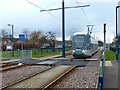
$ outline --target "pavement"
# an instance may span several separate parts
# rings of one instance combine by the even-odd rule
[[[107,90],[112,89],[119,90],[118,87],[118,62],[114,60],[115,61],[106,61],[105,64],[104,77],[104,87],[103,85],[104,89],[109,89]]]

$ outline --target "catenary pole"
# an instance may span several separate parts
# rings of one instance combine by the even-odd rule
[[[62,0],[62,8],[51,9],[45,10],[40,10],[40,12],[47,11],[51,11],[58,10],[62,9],[62,57],[65,57],[65,9],[76,8],[83,7],[87,7],[91,5],[78,6],[70,7],[65,7],[64,0]]]
[[[120,6],[116,6],[116,60],[117,62],[119,58],[118,53],[118,33],[117,26],[118,28],[117,23],[118,25],[117,21],[118,23],[117,18],[118,17],[117,14],[118,16],[117,10]]]
[[[65,15],[64,4],[64,0],[62,0],[62,38],[63,36],[62,41],[62,56],[65,57]]]

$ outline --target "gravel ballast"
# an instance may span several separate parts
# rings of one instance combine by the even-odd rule
[[[15,69],[3,72],[1,72],[0,75],[2,73],[2,87],[3,87],[17,81],[27,77],[36,73],[42,72],[46,70],[52,68],[49,66],[45,66],[35,65],[31,65],[33,66],[27,65],[29,66],[22,67]]]
[[[99,75],[98,70],[100,68],[96,67],[81,67],[77,68],[71,72],[66,77],[61,80],[61,82],[60,82],[56,85],[52,88],[96,88],[97,87],[98,79],[98,73]]]

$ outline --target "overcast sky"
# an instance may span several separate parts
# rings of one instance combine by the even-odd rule
[[[62,31],[61,24],[61,10],[55,11],[50,11],[50,13],[46,12],[40,12],[40,10],[45,9],[57,8],[62,6],[61,4],[62,0],[27,0],[35,4],[40,7],[37,7],[29,3],[25,0],[0,0],[0,29],[5,29],[10,33],[11,28],[6,25],[9,23],[14,25],[14,36],[16,37],[20,36],[18,35],[23,32],[23,29],[27,28],[30,32],[36,30],[40,30],[44,33],[51,31],[55,32],[58,40],[59,38],[60,40]],[[66,22],[66,27],[65,31],[66,35],[66,39],[69,39],[72,34],[76,32],[87,32],[87,28],[86,25],[91,24],[93,24],[94,25],[93,30],[93,35],[97,38],[101,40],[103,40],[103,24],[106,23],[107,25],[107,41],[108,43],[112,42],[113,38],[115,34],[115,8],[118,4],[118,1],[120,0],[107,0],[101,1],[103,0],[65,0],[65,6],[69,6],[86,5],[90,5],[90,7],[87,7],[83,8],[82,7],[83,11],[79,8],[73,9],[66,9],[65,11],[66,19],[65,24]],[[79,3],[77,5],[76,1]]]

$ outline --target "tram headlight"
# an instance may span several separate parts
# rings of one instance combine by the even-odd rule
[[[73,54],[75,51],[76,50],[73,50]]]
[[[84,53],[85,51],[86,50],[81,51]]]

